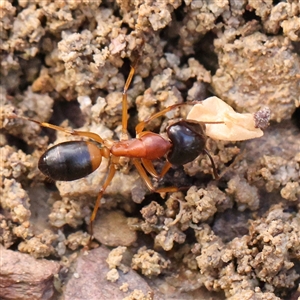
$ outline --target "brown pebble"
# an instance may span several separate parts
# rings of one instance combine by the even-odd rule
[[[127,223],[127,219],[124,214],[120,211],[104,211],[99,214],[94,224],[94,238],[103,244],[109,246],[113,247],[120,246],[129,246],[133,244],[136,240],[137,236],[136,232],[130,229]]]
[[[1,299],[24,300],[28,299],[33,300],[46,300],[51,298],[54,293],[53,276],[59,272],[60,267],[59,263],[52,261],[41,259],[36,259],[27,254],[16,252],[0,247],[0,283],[0,291]]]
[[[106,275],[110,271],[106,260],[109,254],[109,250],[104,247],[100,247],[89,252],[88,255],[83,255],[79,257],[74,271],[75,276],[73,275],[68,282],[66,286],[64,300],[80,300],[84,299],[95,300],[122,299],[127,296],[136,289],[141,290],[145,295],[152,291],[144,279],[132,270],[125,274],[121,271],[119,271],[120,278],[115,282],[111,282],[106,279]],[[128,284],[128,289],[126,292],[119,289],[126,283]]]

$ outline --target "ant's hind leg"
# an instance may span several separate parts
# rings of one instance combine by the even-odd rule
[[[101,200],[106,189],[111,182],[116,172],[116,168],[114,163],[111,163],[109,167],[109,171],[104,183],[99,193],[94,206],[93,211],[90,218],[90,228],[91,240],[93,237],[93,224],[97,214],[99,208],[101,203]]]
[[[11,118],[17,118],[33,122],[43,127],[52,129],[57,131],[61,131],[67,134],[86,137],[92,139],[101,144],[105,143],[104,142],[104,141],[98,134],[91,132],[84,131],[80,131],[69,129],[68,129],[58,126],[45,122],[41,122],[33,119],[22,116],[13,115]]]

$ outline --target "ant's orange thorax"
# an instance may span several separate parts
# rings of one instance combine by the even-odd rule
[[[150,160],[152,160],[160,158],[167,154],[170,149],[172,145],[169,141],[165,140],[162,136],[154,133],[148,132],[138,138],[125,141],[121,141],[117,142],[113,145],[111,149],[111,153],[116,156],[123,156],[133,158],[144,158]]]

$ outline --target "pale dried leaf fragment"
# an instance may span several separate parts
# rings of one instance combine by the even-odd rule
[[[188,119],[205,123],[206,127],[206,135],[214,139],[229,141],[239,141],[261,137],[264,132],[260,129],[255,127],[254,115],[249,113],[243,113],[243,114],[235,112],[234,109],[218,97],[214,96],[208,98],[200,103],[193,106],[186,119]],[[212,122],[223,122],[219,124],[208,124]]]

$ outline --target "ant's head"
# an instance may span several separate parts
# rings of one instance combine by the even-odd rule
[[[167,156],[169,162],[174,165],[182,165],[192,161],[197,157],[204,151],[207,138],[205,131],[205,125],[191,120],[181,120],[175,123],[174,123],[167,128],[167,132],[168,136],[172,143],[172,147]]]

